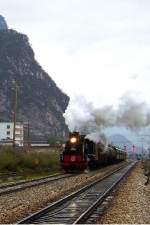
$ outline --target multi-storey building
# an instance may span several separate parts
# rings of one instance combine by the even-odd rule
[[[13,138],[14,124],[11,122],[0,122],[0,140],[1,144],[13,144]],[[24,140],[24,128],[23,123],[17,122],[15,128],[15,145],[18,146],[23,146]]]

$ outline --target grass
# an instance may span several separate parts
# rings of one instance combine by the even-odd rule
[[[59,153],[56,151],[50,152],[52,151],[35,151],[37,150],[32,151],[28,151],[17,149],[19,150],[15,150],[10,147],[3,147],[0,151],[0,174],[6,173],[7,174],[16,173],[19,177],[19,175],[26,176],[35,176],[45,174],[45,175],[57,172],[60,172]]]

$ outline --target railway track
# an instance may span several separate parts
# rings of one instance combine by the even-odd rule
[[[9,177],[15,177],[16,175],[16,173],[14,172],[10,173],[0,173],[0,179],[3,179]]]
[[[53,175],[47,176],[43,178],[40,178],[28,181],[23,181],[11,184],[0,185],[0,196],[3,195],[10,193],[15,192],[26,189],[27,188],[28,188],[40,185],[51,182],[62,179],[67,178],[73,176],[70,174],[57,174]]]
[[[18,224],[30,224],[28,223],[37,224],[45,223],[52,224],[81,224],[88,223],[90,217],[94,211],[103,201],[108,195],[126,175],[132,168],[135,164],[136,163],[129,163],[129,164],[118,169],[108,174],[102,178],[97,180],[92,183],[69,195],[53,203],[41,210],[33,214],[18,222]]]

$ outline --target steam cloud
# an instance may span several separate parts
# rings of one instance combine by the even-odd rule
[[[95,108],[92,103],[87,102],[87,100],[83,97],[79,96],[74,99],[70,101],[69,105],[64,115],[65,119],[70,131],[78,131],[82,133],[87,134],[93,141],[97,142],[101,139],[106,144],[106,139],[104,134],[101,133],[104,128],[116,126],[123,126],[132,130],[135,131],[147,126],[150,125],[150,109],[148,105],[144,102],[139,102],[135,100],[132,96],[126,95],[121,98],[120,101],[121,102],[115,110],[112,106],[107,106],[100,108]]]

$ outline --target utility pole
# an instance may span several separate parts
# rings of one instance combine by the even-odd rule
[[[150,134],[142,134],[141,136],[140,134],[142,146],[142,161],[144,158],[144,154],[145,156],[144,150],[144,146],[143,145],[144,139],[145,137],[150,138]],[[149,158],[150,156],[150,147],[148,147],[147,152],[148,150],[147,154]],[[150,144],[150,139],[147,141],[146,141],[148,145]]]
[[[142,147],[141,145],[142,151],[142,158],[144,154],[144,148],[143,144],[144,140],[144,137],[142,137],[141,139]]]
[[[31,145],[30,140],[30,130],[31,128],[29,120],[26,122],[24,122],[25,134],[25,142],[24,143],[27,150],[29,150]]]
[[[28,119],[27,128],[27,132],[28,146],[28,151],[30,147],[30,126],[29,121]]]
[[[14,89],[15,93],[14,94],[14,100],[13,115],[13,146],[15,149],[15,142],[16,128],[16,118],[17,104],[18,91],[18,87],[16,81],[14,84],[15,91]]]
[[[136,157],[135,153],[136,155],[135,150],[135,145],[133,143],[132,148],[133,157],[134,161]]]

